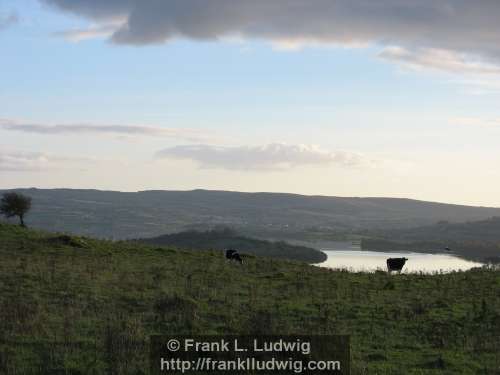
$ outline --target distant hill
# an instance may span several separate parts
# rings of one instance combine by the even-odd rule
[[[443,252],[446,247],[450,248],[452,252],[467,258],[485,260],[492,260],[500,257],[500,217],[494,217],[489,219],[480,221],[461,223],[440,222],[436,224],[408,229],[399,229],[381,230],[368,232],[369,238],[362,240],[362,247],[366,249],[377,250],[401,250],[424,251],[436,251]]]
[[[124,192],[89,190],[53,189],[15,189],[33,198],[33,208],[27,219],[28,225],[48,230],[69,232],[103,238],[125,239],[155,236],[188,230],[208,230],[221,225],[231,227],[241,233],[262,238],[292,238],[299,239],[314,235],[319,237],[366,229],[409,228],[424,225],[430,225],[442,220],[461,222],[485,219],[494,216],[500,216],[500,208],[473,207],[395,198],[352,198],[270,193],[249,193],[199,190],[189,191],[162,191]]]
[[[242,236],[231,230],[226,229],[224,230],[214,230],[201,232],[197,231],[189,231],[166,235],[145,239],[138,239],[137,241],[152,245],[171,246],[182,249],[195,250],[221,250],[232,248],[243,254],[287,259],[303,261],[310,263],[319,263],[325,261],[327,257],[323,252],[308,247],[292,245],[282,241],[278,242],[274,242],[254,239]]]
[[[492,243],[500,243],[500,217],[493,217],[488,219],[484,220],[461,223],[454,223],[443,221],[437,223],[433,225],[424,226],[406,229],[390,229],[373,232],[378,235],[396,240],[405,241],[480,241]]]

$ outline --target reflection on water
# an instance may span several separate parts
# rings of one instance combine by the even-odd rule
[[[467,270],[474,267],[479,267],[483,264],[462,259],[452,255],[444,254],[430,254],[406,252],[381,252],[354,250],[328,250],[324,249],[323,251],[328,257],[326,261],[317,265],[323,267],[338,269],[347,269],[353,271],[364,271],[387,270],[386,263],[387,258],[407,257],[408,259],[403,269],[403,273],[414,272],[423,272],[427,273],[438,272],[449,272],[455,270]]]

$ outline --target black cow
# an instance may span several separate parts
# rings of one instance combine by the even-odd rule
[[[226,249],[225,255],[226,259],[236,261],[240,263],[241,264],[243,263],[242,259],[240,255],[237,251],[232,249],[228,249],[227,251]]]
[[[398,271],[399,274],[408,259],[409,258],[388,258],[387,260],[387,264],[388,272],[390,273],[393,271]]]

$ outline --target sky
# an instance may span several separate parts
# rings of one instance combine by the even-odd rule
[[[129,191],[156,189],[175,190],[202,189],[284,192],[312,195],[400,197],[463,204],[500,207],[500,22],[500,3],[492,1],[440,0],[274,0],[0,0],[0,188],[34,187],[45,188],[66,187]]]

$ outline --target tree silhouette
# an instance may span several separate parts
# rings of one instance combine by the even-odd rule
[[[0,202],[0,213],[1,213],[8,218],[17,216],[19,218],[21,226],[25,227],[24,217],[31,207],[31,198],[19,193],[13,192],[8,192],[3,194],[3,196]]]

